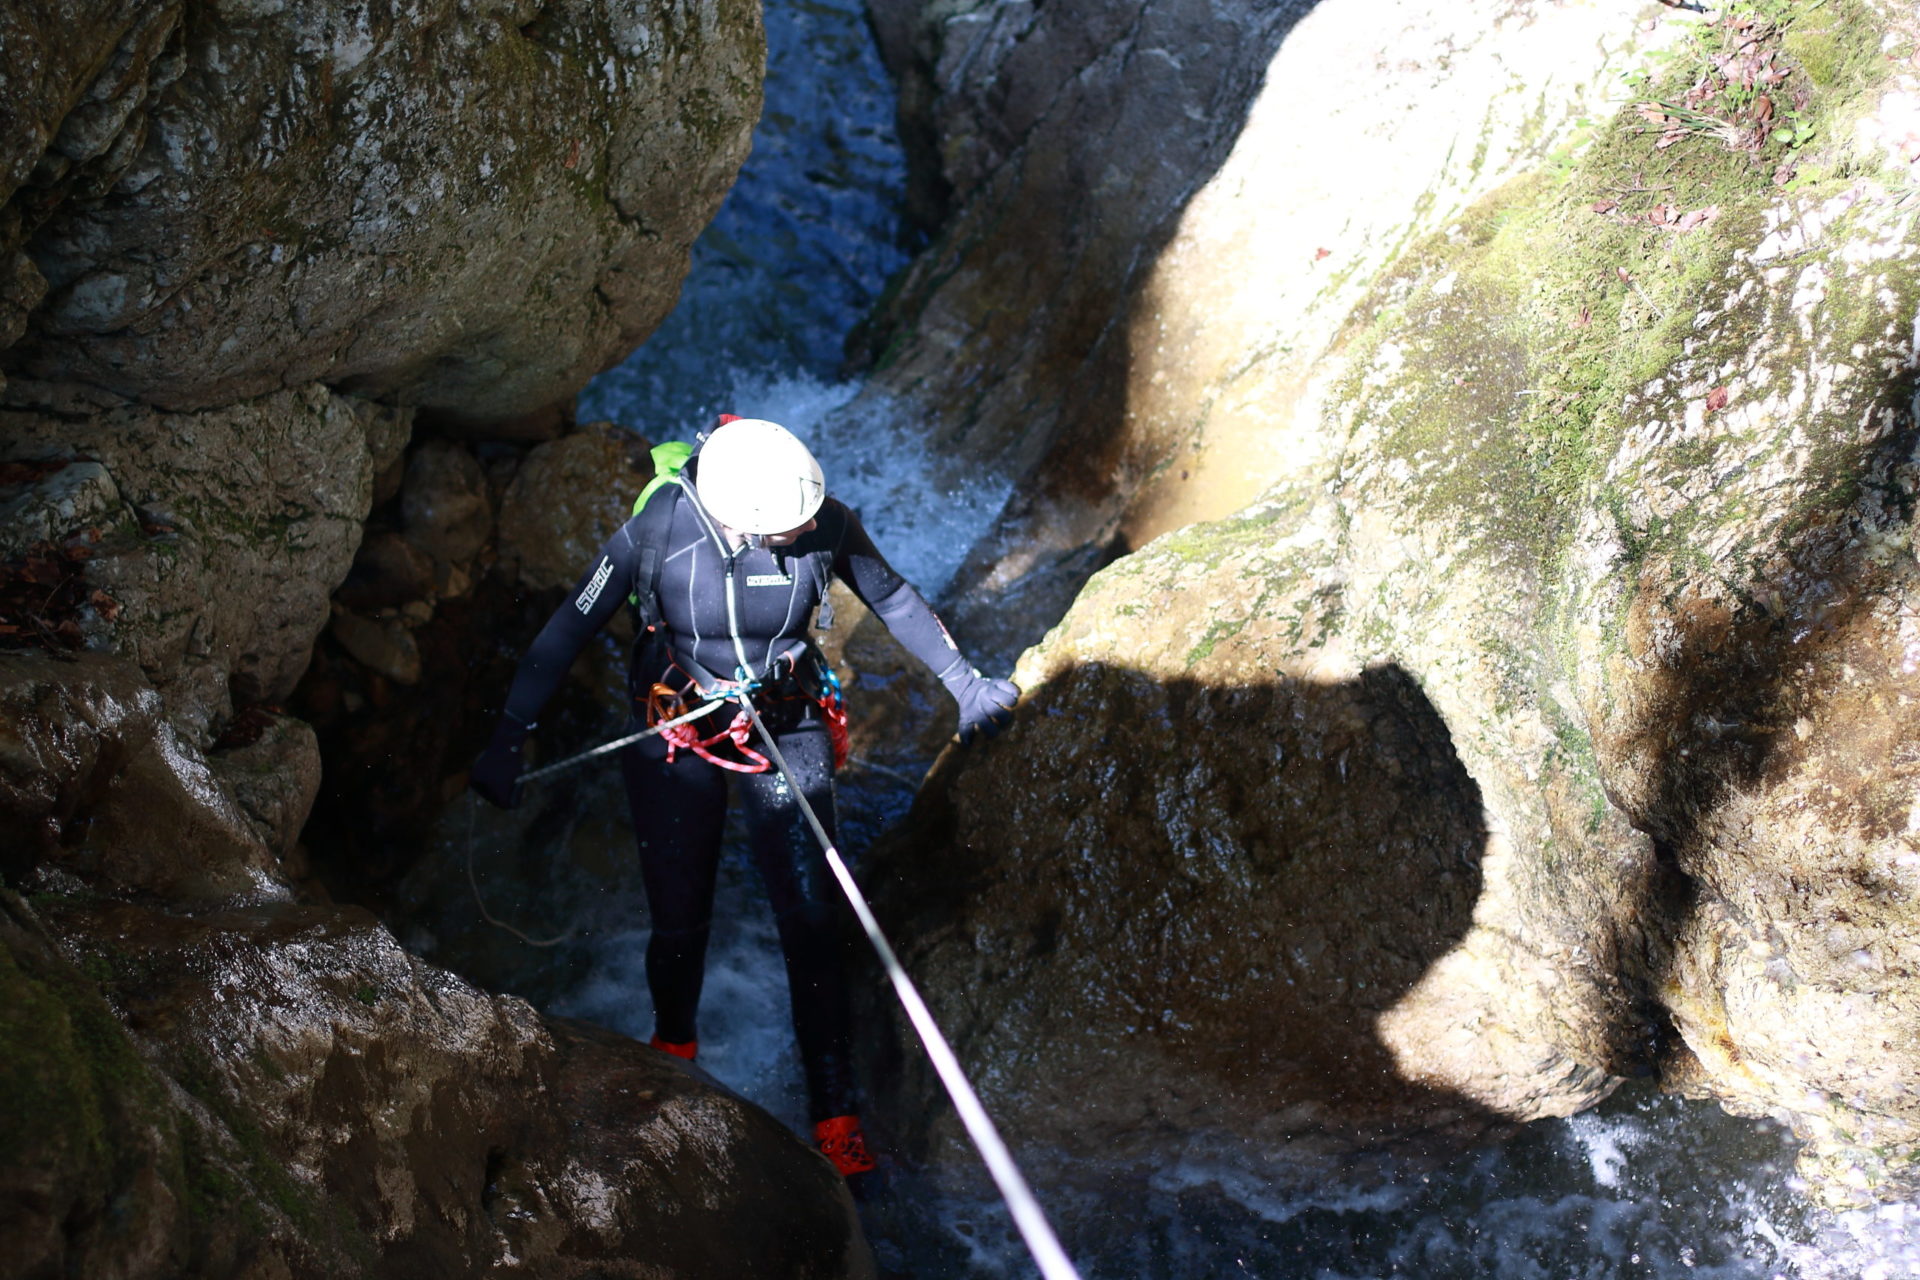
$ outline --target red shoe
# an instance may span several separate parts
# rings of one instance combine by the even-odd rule
[[[876,1161],[868,1151],[860,1121],[854,1115],[843,1115],[819,1122],[813,1127],[818,1147],[843,1177],[868,1172],[876,1168]]]
[[[665,1041],[656,1034],[649,1039],[649,1045],[653,1048],[687,1061],[694,1061],[697,1055],[698,1040],[681,1043],[673,1043]]]

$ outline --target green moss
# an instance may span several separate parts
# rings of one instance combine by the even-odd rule
[[[1565,540],[1571,516],[1591,499],[1598,460],[1613,452],[1625,399],[1681,362],[1701,311],[1718,305],[1735,251],[1759,240],[1761,216],[1800,150],[1775,137],[1736,146],[1705,129],[1677,136],[1630,107],[1602,128],[1583,154],[1497,190],[1448,231],[1412,249],[1362,310],[1372,321],[1352,339],[1358,372],[1345,390],[1359,420],[1383,431],[1382,450],[1412,471],[1415,500],[1426,515],[1455,522],[1484,551],[1516,563],[1550,568]],[[1787,81],[1773,91],[1782,103],[1804,99],[1806,125],[1819,137],[1883,71],[1873,54],[1876,26],[1850,0],[1770,0],[1742,33],[1803,47],[1821,63],[1819,78],[1783,57]],[[1700,35],[1647,81],[1648,99],[1666,102],[1705,92],[1723,33],[1704,23]],[[1721,322],[1717,338],[1731,349],[1743,339],[1735,316]],[[1383,375],[1381,355],[1393,343],[1400,368]],[[1729,108],[1711,98],[1699,110]],[[1672,228],[1692,214],[1688,231]]]
[[[1203,636],[1185,655],[1185,665],[1190,668],[1211,655],[1219,641],[1232,637],[1244,628],[1247,619],[1217,619],[1212,622]]]
[[[135,1124],[160,1118],[166,1109],[159,1085],[96,989],[77,972],[51,964],[23,964],[10,950],[0,949],[0,1165],[45,1160],[97,1166],[119,1166],[131,1155],[123,1146]]]
[[[252,1115],[227,1095],[209,1059],[197,1051],[190,1051],[178,1081],[215,1116],[232,1142],[246,1180],[245,1190],[273,1205],[307,1237],[312,1238],[323,1217],[314,1199],[286,1173],[283,1162],[269,1147],[265,1137]]]

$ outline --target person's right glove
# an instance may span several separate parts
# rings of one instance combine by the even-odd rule
[[[1009,680],[988,678],[960,662],[951,674],[940,677],[957,703],[959,718],[959,737],[963,744],[971,743],[977,732],[991,738],[1009,723],[1020,694],[1019,688]]]
[[[533,726],[522,725],[509,714],[502,713],[488,746],[475,760],[470,771],[470,787],[499,809],[514,809],[519,803],[519,780],[525,766],[523,748]]]

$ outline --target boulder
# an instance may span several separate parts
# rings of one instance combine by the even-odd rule
[[[588,569],[597,550],[631,515],[633,502],[653,475],[648,442],[608,422],[595,423],[531,450],[514,475],[500,506],[498,561],[502,568],[536,591],[568,588]]]
[[[9,653],[0,656],[0,786],[0,848],[5,848],[5,873],[15,884],[39,853],[70,841],[68,826],[93,808],[100,795],[151,742],[162,716],[162,701],[133,662],[92,653],[67,657]]]
[[[827,1163],[765,1113],[709,1084],[676,1059],[591,1027],[543,1019],[522,1001],[488,995],[409,957],[364,911],[284,904],[197,915],[53,892],[37,896],[46,925],[9,893],[0,967],[9,1012],[37,1016],[35,1036],[5,1036],[7,1096],[60,1108],[61,1124],[8,1124],[5,1177],[32,1194],[9,1199],[0,1242],[22,1273],[311,1277],[381,1275],[425,1268],[470,1275],[507,1265],[544,1275],[644,1268],[659,1276],[869,1277],[874,1273],[845,1185]],[[94,980],[82,977],[49,943],[55,940]]]
[[[0,190],[13,231],[0,240],[0,260],[15,260],[4,301],[17,313],[46,291],[5,362],[9,374],[91,383],[169,410],[205,409],[316,381],[437,410],[453,420],[512,421],[568,399],[589,376],[628,353],[672,307],[694,238],[711,218],[745,155],[759,108],[764,49],[758,6],[741,0],[409,0],[371,12],[321,0],[296,5],[226,4],[204,21],[184,21],[185,6],[94,6],[102,15],[29,11],[22,29],[38,50],[81,28],[89,33],[31,86],[33,134],[9,143],[8,172],[39,166]]]
[[[168,698],[170,718],[203,746],[236,703],[285,700],[304,669],[314,640],[329,618],[328,594],[347,576],[370,505],[373,474],[404,445],[411,416],[311,386],[219,409],[181,415],[131,405],[78,419],[41,412],[0,411],[0,437],[10,458],[78,460],[104,468],[119,502],[110,509],[87,511],[101,518],[105,533],[88,566],[88,580],[118,604],[117,618],[93,626],[94,645],[132,656]]]
[[[493,535],[493,513],[485,476],[471,451],[457,441],[429,440],[411,452],[401,490],[402,532],[407,541],[438,564],[460,565],[470,561]]]
[[[256,707],[239,717],[225,729],[207,758],[210,772],[221,787],[246,815],[259,839],[284,867],[296,844],[319,789],[323,764],[314,730],[302,720]]]
[[[1091,1143],[1135,1150],[1132,1128],[1289,1167],[1579,1109],[1631,1073],[1793,1126],[1814,1195],[1832,1204],[1911,1195],[1920,1184],[1920,940],[1909,740],[1920,708],[1914,600],[1920,222],[1910,198],[1913,154],[1883,145],[1910,109],[1916,72],[1885,60],[1882,42],[1915,41],[1912,16],[1844,5],[1760,31],[1746,48],[1825,143],[1767,129],[1749,113],[1710,133],[1625,110],[1564,168],[1512,181],[1405,251],[1355,309],[1332,358],[1309,368],[1306,394],[1262,404],[1303,445],[1262,497],[1230,518],[1171,531],[1100,572],[1014,674],[1029,696],[1009,737],[942,761],[908,828],[878,860],[879,904],[1012,1129],[1072,1178],[1072,1153]],[[909,1073],[886,1107],[934,1160],[957,1141],[926,1080]],[[1674,102],[1713,66],[1712,28],[1697,28],[1648,95]]]
[[[189,1261],[195,1189],[183,1165],[187,1154],[178,1111],[165,1079],[144,1060],[96,983],[77,969],[33,910],[16,893],[0,890],[0,1241],[12,1274],[137,1277],[181,1274]]]
[[[347,578],[334,594],[335,602],[352,610],[369,611],[399,607],[408,603],[427,599],[433,592],[435,584],[435,565],[433,559],[400,534],[391,530],[369,530],[362,542]]]
[[[352,658],[378,676],[403,686],[418,685],[422,676],[422,661],[419,647],[412,632],[396,618],[366,618],[342,608],[335,608],[330,632]]]
[[[19,471],[34,473],[11,484],[0,484],[0,559],[20,556],[36,543],[58,541],[77,530],[110,524],[118,517],[122,501],[110,475],[98,462],[54,459],[41,464],[14,464]]]

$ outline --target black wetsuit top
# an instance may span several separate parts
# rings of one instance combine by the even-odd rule
[[[851,1018],[836,914],[845,909],[816,839],[779,773],[731,774],[686,751],[671,759],[662,738],[651,738],[624,749],[621,760],[652,922],[646,962],[658,1037],[676,1044],[694,1041],[729,784],[740,790],[749,842],[776,916],[813,1120],[853,1113],[858,1103],[850,1066]],[[637,642],[630,679],[639,694],[677,663],[691,676],[733,678],[741,660],[734,634],[757,677],[773,659],[804,643],[831,574],[839,576],[883,621],[908,650],[939,675],[963,661],[927,602],[880,556],[853,511],[829,497],[817,514],[817,527],[788,547],[728,552],[693,494],[681,490],[668,529],[657,594],[667,645]],[[637,589],[645,521],[636,516],[609,540],[532,644],[510,689],[506,713],[531,726],[582,647]],[[835,830],[832,748],[815,704],[801,698],[765,703],[756,698],[799,787],[831,836]],[[729,706],[700,722],[704,733],[720,727],[735,714]],[[733,576],[733,617],[729,616],[728,570]],[[676,491],[662,490],[650,502],[673,500]]]
[[[815,611],[825,597],[830,575],[837,576],[878,615],[904,647],[939,676],[962,661],[952,640],[918,591],[887,564],[850,508],[829,497],[816,514],[817,527],[785,548],[748,547],[728,554],[718,530],[690,492],[682,492],[674,510],[659,575],[658,599],[671,656],[690,674],[735,678],[743,654],[757,677],[780,655],[807,641]],[[614,534],[530,647],[509,693],[505,710],[522,724],[531,725],[583,646],[642,585],[637,583],[643,518],[637,515]],[[641,689],[666,673],[664,660],[657,670],[633,670],[634,685]],[[651,501],[668,501],[673,492],[662,489]],[[728,577],[733,581],[731,619]]]

